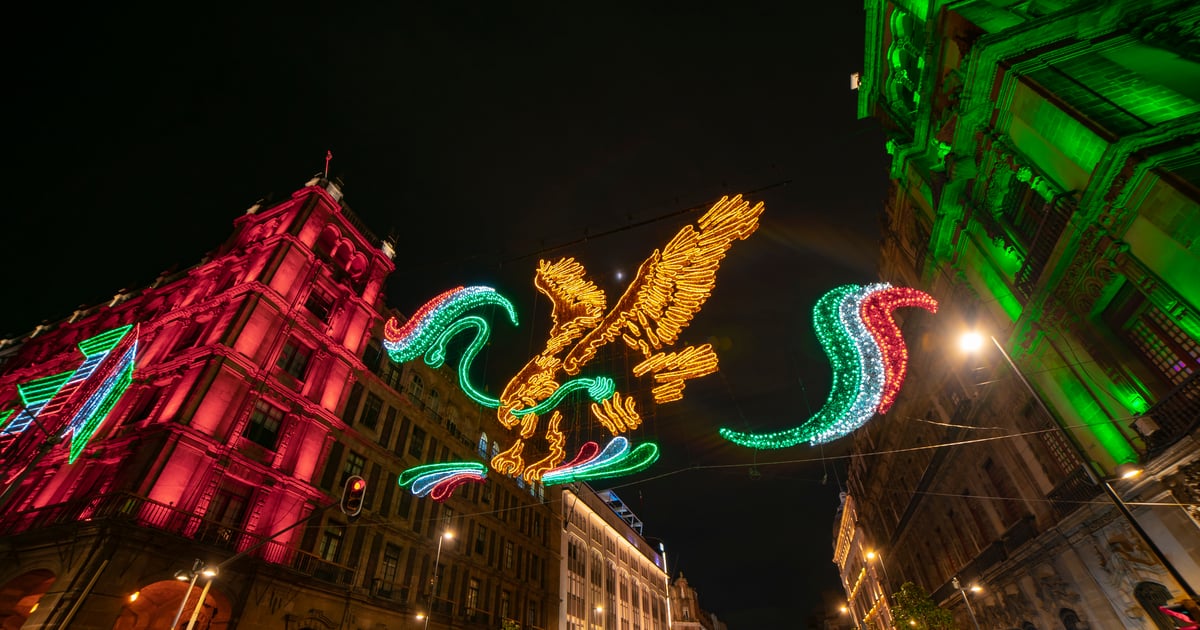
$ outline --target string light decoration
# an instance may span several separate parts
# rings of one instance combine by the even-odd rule
[[[650,443],[633,447],[620,434],[642,425],[634,398],[622,397],[610,376],[579,376],[600,348],[618,339],[643,355],[632,376],[653,378],[652,396],[658,404],[681,399],[686,381],[716,372],[719,359],[709,343],[668,352],[711,294],[719,265],[733,242],[747,238],[757,229],[764,204],[752,205],[738,196],[719,199],[695,224],[684,227],[660,250],[656,248],[642,264],[618,301],[610,308],[606,293],[587,277],[587,269],[573,258],[539,262],[534,279],[535,288],[550,300],[552,325],[543,350],[510,379],[497,400],[486,395],[468,380],[470,365],[491,334],[486,321],[465,312],[490,303],[506,308],[514,325],[518,322],[512,304],[489,287],[459,287],[441,294],[420,308],[402,327],[393,318],[385,324],[384,345],[392,361],[404,362],[422,355],[433,368],[444,364],[448,341],[462,331],[475,330],[474,338],[459,360],[458,373],[461,389],[479,405],[497,410],[497,420],[517,435],[506,450],[491,457],[490,469],[505,476],[520,476],[530,483],[614,477],[643,470],[658,459],[658,446]],[[587,391],[592,416],[615,437],[603,450],[584,445],[572,464],[563,465],[565,438],[559,427],[561,416],[555,409],[568,395]],[[423,476],[423,482],[411,481],[412,490],[441,487]],[[542,435],[538,435],[539,417],[553,411]],[[529,443],[537,438],[548,446],[535,452]],[[526,465],[526,455],[538,460]]]
[[[398,485],[409,490],[418,497],[429,496],[436,501],[443,501],[450,496],[455,488],[467,482],[484,482],[488,468],[481,462],[445,462],[417,466],[403,471],[398,477]]]
[[[935,299],[920,290],[904,287],[889,287],[873,293],[863,302],[863,321],[882,350],[885,375],[885,381],[878,409],[880,414],[885,414],[890,409],[898,394],[907,372],[908,353],[905,341],[893,316],[895,309],[901,307],[917,307],[933,313],[937,313],[938,305]]]
[[[59,438],[70,436],[68,463],[74,463],[131,384],[137,353],[137,334],[133,325],[127,325],[98,334],[79,343],[77,347],[84,356],[83,362],[76,369],[18,384],[17,390],[22,403],[22,409],[0,412],[0,419],[14,416],[11,422],[3,426],[0,435],[10,435],[22,432],[36,419],[43,415],[63,414],[71,417],[58,431]]]
[[[593,445],[589,450],[593,455],[585,459],[577,457],[573,464],[554,469],[546,473],[542,478],[543,483],[548,486],[596,479],[602,479],[632,474],[645,469],[654,463],[659,457],[659,449],[655,443],[644,443],[631,450],[628,439],[622,436],[616,436],[601,451],[595,442],[585,443]]]
[[[885,413],[893,404],[903,383],[907,368],[907,348],[893,317],[895,309],[904,306],[919,307],[936,314],[938,304],[930,295],[915,289],[895,287],[883,283],[865,286],[847,285],[833,289],[820,298],[814,308],[814,328],[833,369],[831,392],[822,408],[799,427],[771,433],[743,433],[721,428],[720,435],[731,442],[756,449],[786,448],[804,442],[816,445],[839,439],[865,424],[877,413]]]
[[[509,429],[521,424],[520,436],[507,450],[493,459],[493,470],[499,462],[507,469],[522,470],[525,443],[548,399],[567,384],[559,384],[560,374],[575,376],[593,359],[600,348],[619,339],[645,358],[636,368],[634,377],[651,376],[658,385],[651,391],[656,402],[663,403],[681,399],[686,380],[716,372],[718,360],[710,345],[687,347],[672,353],[659,353],[662,348],[676,344],[681,333],[712,293],[719,264],[734,241],[747,239],[757,228],[763,204],[752,205],[740,196],[720,198],[695,224],[684,227],[661,250],[656,249],[642,263],[622,295],[607,312],[607,295],[586,277],[586,269],[571,257],[552,263],[540,261],[534,286],[551,301],[553,327],[542,352],[531,359],[508,383],[501,394],[497,418]],[[600,399],[593,395],[592,414],[614,436],[642,424],[631,398],[619,403],[618,391]],[[621,466],[613,466],[610,475],[627,474]]]

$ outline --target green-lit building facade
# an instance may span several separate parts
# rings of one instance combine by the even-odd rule
[[[886,563],[845,576],[848,593],[865,572],[894,593],[905,580],[922,585],[966,627],[1021,628],[1173,628],[1158,605],[1192,606],[1200,579],[1200,376],[1200,2],[1119,2],[898,0],[866,3],[865,65],[858,78],[859,116],[877,118],[886,131],[891,180],[880,269],[883,281],[926,289],[942,303],[937,316],[912,315],[903,327],[912,352],[909,382],[892,412],[857,433],[849,489],[857,504],[859,523]],[[878,599],[866,598],[858,611],[862,625],[887,624]],[[962,354],[957,338],[972,329],[986,341],[974,354]]]

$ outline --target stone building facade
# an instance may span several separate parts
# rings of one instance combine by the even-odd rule
[[[563,524],[559,591],[563,602],[558,626],[566,630],[666,630],[675,626],[669,625],[666,566],[663,555],[642,537],[639,523],[610,490],[599,494],[585,483],[579,482],[561,490]]]
[[[909,580],[925,588],[966,627],[1022,628],[1173,628],[1158,606],[1170,604],[1193,608],[1200,577],[1200,446],[1196,443],[1200,404],[1200,156],[1200,57],[1196,30],[1200,7],[1190,2],[956,2],[898,0],[867,3],[866,62],[860,78],[859,115],[881,120],[892,157],[880,278],[929,291],[942,305],[937,315],[900,313],[910,353],[909,380],[894,408],[856,433],[849,482],[862,548],[877,551],[887,594]],[[966,330],[982,331],[984,344],[972,355],[960,352],[957,339]]]
[[[347,206],[337,183],[318,176],[278,205],[255,205],[234,222],[234,233],[199,264],[44,326],[0,346],[0,626],[7,628],[157,628],[182,627],[194,616],[198,628],[442,628],[556,628],[560,530],[547,490],[493,474],[485,484],[466,484],[442,504],[397,488],[397,474],[415,464],[474,458],[497,447],[487,439],[501,430],[459,391],[452,376],[416,362],[396,366],[384,357],[378,342],[384,318],[395,314],[383,306],[383,282],[394,269],[392,244],[375,238]],[[58,375],[120,370],[99,352],[96,339],[126,326],[137,346],[131,381],[62,380]],[[356,476],[368,482],[362,513],[353,518],[337,508],[346,482]],[[78,417],[104,419],[71,437],[90,436],[78,449],[56,439]],[[117,382],[125,395],[98,400],[88,388],[108,391]],[[88,408],[96,399],[107,413]]]

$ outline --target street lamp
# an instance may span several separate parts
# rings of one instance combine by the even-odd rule
[[[952,586],[960,592],[966,605],[968,611],[973,624],[976,630],[980,630],[980,627],[965,590],[963,589],[957,576],[952,578]],[[971,588],[972,591],[977,592],[982,589],[974,585]]]
[[[176,580],[183,581],[189,581],[189,585],[184,597],[180,604],[171,624],[170,628],[176,628],[188,601],[196,580],[204,566],[203,562],[199,559],[195,559],[191,570],[180,570],[175,572],[174,576]]]
[[[1100,486],[1127,522],[1192,602],[1200,602],[1200,598],[1139,523],[1126,504],[1110,483],[1110,479],[1098,477],[1092,467],[1088,455],[1078,444],[1072,435],[1057,421],[1045,402],[994,335],[988,337],[1022,384],[1054,426],[1073,448],[1083,464],[1083,468],[1092,482]],[[975,332],[969,332],[960,337],[960,347],[967,352],[978,351],[984,344],[985,340],[982,334]],[[1117,467],[1116,471],[1118,478],[1127,479],[1139,476],[1143,469],[1134,462],[1124,462]]]
[[[882,557],[882,555],[873,550],[868,550],[866,553],[866,558],[870,561],[879,560],[879,565],[882,569],[884,574],[885,598],[888,594],[887,592],[890,588],[890,578],[887,573],[886,568],[886,563]]]
[[[440,562],[440,556],[442,549],[443,541],[454,538],[453,532],[446,530],[438,537],[438,545],[430,581],[430,591],[428,599],[428,605],[429,609],[425,615],[424,622],[424,628],[428,629],[429,620],[432,615],[433,603],[434,598],[439,576],[438,569]]]

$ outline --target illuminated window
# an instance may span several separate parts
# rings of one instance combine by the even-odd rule
[[[273,451],[276,445],[284,414],[282,410],[271,405],[260,399],[256,402],[248,423],[242,435],[251,441]]]
[[[285,345],[275,365],[298,380],[303,380],[312,351],[294,338],[289,338]]]
[[[486,460],[488,457],[488,437],[486,432],[482,433],[478,443],[478,453],[481,458]]]
[[[511,570],[513,566],[514,546],[512,541],[506,541],[504,542],[503,555],[503,568],[506,570]]]

